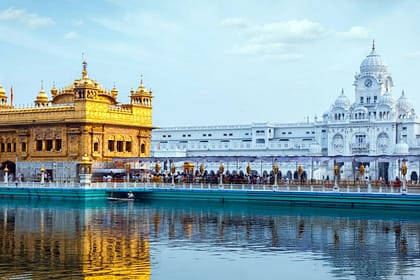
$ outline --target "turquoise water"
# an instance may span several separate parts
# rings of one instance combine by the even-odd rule
[[[252,205],[246,203],[228,204],[201,202],[68,202],[49,200],[2,200],[0,202],[0,279],[242,279],[420,279],[420,214],[414,211],[366,210]]]

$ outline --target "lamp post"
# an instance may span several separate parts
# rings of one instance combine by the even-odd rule
[[[339,187],[337,182],[340,169],[338,165],[336,164],[335,163],[334,170],[334,185],[333,189],[336,193],[337,192],[339,191]]]
[[[223,185],[223,177],[224,167],[222,163],[220,163],[219,168],[220,183],[219,184],[221,188]]]
[[[298,172],[300,183],[302,183],[302,179],[303,169],[301,165],[299,165],[297,170]]]
[[[276,187],[278,184],[278,176],[279,168],[277,162],[275,161],[273,165],[274,181],[274,186]]]
[[[45,169],[43,165],[40,170],[41,172],[41,184],[42,186],[45,182],[44,175],[46,170]]]
[[[361,176],[361,180],[365,180],[364,179],[365,168],[363,164],[361,164],[359,168],[359,172]]]
[[[173,186],[175,185],[174,178],[176,170],[176,169],[175,165],[172,161],[170,169],[172,177],[172,186]]]
[[[7,164],[4,169],[4,175],[5,173],[4,178],[4,183],[7,184],[8,184],[8,174],[9,170],[7,166]]]
[[[401,172],[403,176],[403,182],[402,189],[402,193],[405,194],[407,193],[407,188],[406,179],[407,169],[406,160],[403,160],[403,163],[401,167]]]

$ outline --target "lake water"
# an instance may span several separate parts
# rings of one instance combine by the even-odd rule
[[[415,211],[367,210],[254,205],[245,203],[229,204],[202,202],[112,202],[105,201],[80,202],[13,200],[0,198],[0,279],[204,279],[406,279],[420,279],[420,213]]]

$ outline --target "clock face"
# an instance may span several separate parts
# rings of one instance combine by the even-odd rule
[[[370,87],[372,86],[372,80],[369,78],[365,80],[364,85],[369,88]]]

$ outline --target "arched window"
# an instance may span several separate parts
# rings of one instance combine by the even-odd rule
[[[146,150],[145,145],[143,142],[141,145],[141,153],[144,154]]]

